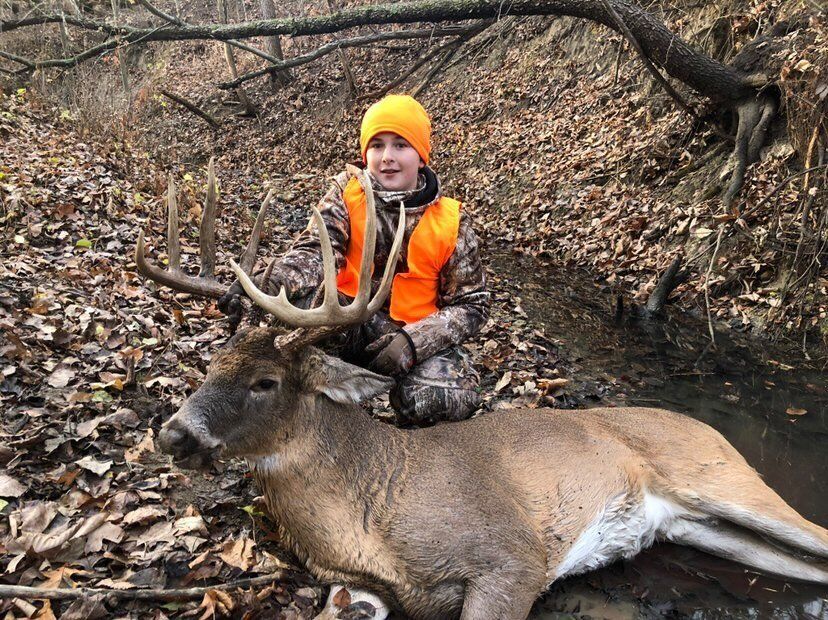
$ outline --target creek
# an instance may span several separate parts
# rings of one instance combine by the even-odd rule
[[[529,320],[559,342],[570,367],[573,392],[586,385],[601,386],[604,395],[597,404],[633,405],[670,408],[708,423],[722,433],[777,492],[804,517],[825,527],[828,523],[828,387],[823,366],[804,359],[798,351],[729,330],[716,332],[716,347],[711,347],[706,319],[672,311],[668,319],[645,320],[614,317],[614,299],[586,275],[543,266],[511,256],[495,256],[492,267],[519,284],[516,295]],[[696,618],[828,618],[827,588],[771,579],[746,571],[744,567],[690,549],[668,544],[658,544],[634,559],[556,584],[548,595],[536,605],[532,619],[574,617],[617,618],[681,617]]]

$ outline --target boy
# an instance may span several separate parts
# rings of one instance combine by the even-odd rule
[[[478,377],[461,343],[477,333],[487,318],[489,298],[475,234],[458,201],[441,196],[438,176],[429,167],[431,122],[424,108],[410,96],[390,95],[370,107],[362,121],[360,139],[362,157],[373,184],[377,207],[377,233],[374,263],[374,289],[383,271],[396,229],[400,200],[405,204],[406,226],[402,249],[387,307],[347,335],[342,358],[397,379],[389,398],[402,424],[467,419],[479,404]],[[356,294],[362,238],[359,216],[364,224],[365,195],[356,179],[342,172],[319,206],[329,234],[338,268],[337,289],[350,298]],[[287,254],[259,273],[268,278],[258,286],[275,295],[284,285],[289,299],[297,305],[310,305],[322,281],[322,263],[318,237],[305,230]],[[239,313],[239,296],[244,292],[236,282],[219,301],[219,309],[228,314]]]

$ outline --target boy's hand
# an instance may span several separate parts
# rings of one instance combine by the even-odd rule
[[[241,296],[246,294],[239,280],[237,278],[223,296],[218,299],[217,304],[219,310],[227,316],[229,320],[230,333],[234,334],[241,321],[243,309],[241,301]]]
[[[408,337],[402,331],[394,333],[386,334],[366,347],[366,353],[377,353],[369,365],[370,370],[389,376],[398,376],[406,373],[415,365],[416,353]]]

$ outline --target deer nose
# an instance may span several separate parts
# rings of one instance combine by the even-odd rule
[[[189,433],[182,429],[170,426],[164,426],[161,431],[158,438],[159,444],[163,452],[167,454],[174,454],[186,446],[188,439]]]

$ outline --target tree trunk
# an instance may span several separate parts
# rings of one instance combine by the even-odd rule
[[[462,21],[472,19],[500,18],[506,15],[556,15],[586,18],[616,29],[617,25],[600,0],[514,0],[506,5],[500,0],[420,0],[413,2],[356,7],[333,14],[305,17],[292,17],[225,25],[191,25],[159,29],[151,28],[136,29],[124,27],[117,29],[125,42],[206,39],[223,40],[288,34],[294,36],[332,33],[357,26],[422,22]],[[756,92],[746,81],[745,74],[696,51],[667,29],[660,20],[629,0],[612,0],[612,5],[641,45],[647,57],[660,66],[670,75],[710,98],[734,103]],[[61,22],[60,16],[48,15],[23,20],[0,22],[0,31],[7,31],[26,25]],[[91,57],[85,53],[80,60]]]
[[[266,38],[266,50],[271,55],[280,60],[284,59],[280,35],[275,35]],[[274,91],[281,85],[287,85],[291,80],[291,75],[289,70],[285,69],[270,74],[271,85]],[[276,12],[273,0],[260,0],[260,7],[263,19],[268,20],[272,20],[276,18]]]

